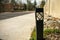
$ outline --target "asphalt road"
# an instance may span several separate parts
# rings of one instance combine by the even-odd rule
[[[14,16],[14,17],[10,17],[11,15],[10,16],[8,16],[9,15],[8,12],[6,13],[4,15],[6,14],[7,16],[4,17],[4,16],[2,16],[0,17],[2,19],[0,20],[0,39],[2,39],[2,40],[29,40],[30,39],[30,37],[35,25],[35,16],[34,13],[25,14],[25,15],[19,15],[20,12],[15,12],[10,14],[12,14],[12,16]],[[15,16],[15,14],[19,16]],[[3,15],[1,14],[1,15]],[[8,17],[6,18],[6,17]],[[22,13],[21,13],[22,14]],[[8,14],[8,15],[7,14]],[[13,14],[14,14],[14,15]],[[1,17],[2,17],[2,18]],[[5,18],[5,19],[4,18]]]
[[[6,19],[18,16],[21,16],[27,14],[33,13],[33,11],[28,11],[24,12],[8,12],[0,13],[0,20]]]

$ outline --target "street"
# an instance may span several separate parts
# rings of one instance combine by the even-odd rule
[[[22,15],[22,13],[21,14],[19,12],[12,12],[10,14],[8,14],[10,12],[4,13],[4,14],[0,14],[0,39],[2,39],[2,40],[29,40],[30,39],[31,33],[33,30],[35,26],[35,15],[34,12],[32,12],[30,13],[28,12],[28,13],[26,12],[26,14]],[[29,14],[28,13],[29,13]],[[12,14],[12,15],[11,15]]]
[[[33,13],[33,11],[27,11],[25,12],[6,12],[0,13],[0,20],[6,19],[14,17],[23,15]]]

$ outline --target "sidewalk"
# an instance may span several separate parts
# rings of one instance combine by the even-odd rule
[[[0,39],[5,40],[29,40],[31,35],[31,33],[35,25],[35,18],[34,13],[30,13],[32,14],[28,14],[24,15],[11,18],[2,20],[0,20]]]

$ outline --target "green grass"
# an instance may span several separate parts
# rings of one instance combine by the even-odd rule
[[[33,32],[32,32],[30,40],[36,40],[36,29],[34,28]]]
[[[47,29],[43,31],[44,38],[48,35],[52,33],[54,34],[54,33],[58,34],[56,33],[60,34],[60,30],[56,29]]]

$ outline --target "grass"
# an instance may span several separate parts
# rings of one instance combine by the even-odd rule
[[[30,40],[36,40],[36,29],[34,28],[33,32],[32,32]]]
[[[44,38],[48,35],[52,33],[55,34],[55,33],[58,34],[56,33],[60,34],[60,30],[56,29],[47,29],[43,31]]]

